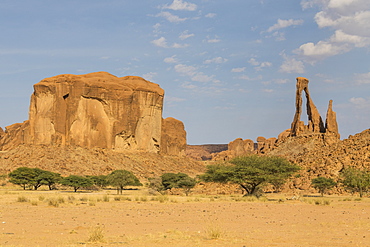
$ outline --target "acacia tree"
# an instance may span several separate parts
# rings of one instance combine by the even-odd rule
[[[321,177],[322,176],[315,178],[311,181],[313,187],[318,190],[321,195],[322,197],[326,191],[331,189],[338,184],[331,178]]]
[[[78,192],[76,191],[81,188],[85,188],[93,185],[93,184],[92,180],[86,177],[74,175],[70,175],[70,176],[64,178],[59,182],[63,185],[69,186],[74,188],[74,192]]]
[[[122,192],[125,186],[130,186],[128,185],[135,186],[142,186],[142,185],[139,180],[132,172],[125,170],[116,170],[107,176],[107,181],[108,181],[110,185],[115,186],[117,189],[117,194],[122,194]]]
[[[14,184],[19,185],[25,190],[27,186],[30,186],[33,182],[33,181],[36,176],[35,172],[33,168],[24,167],[20,167],[9,173],[9,178],[11,179],[8,181]]]
[[[187,174],[183,173],[176,173],[178,174],[172,173],[166,173],[161,176],[161,178],[163,187],[163,191],[164,190],[175,188],[182,188],[187,196],[190,192],[192,188],[196,185],[196,181],[195,179],[188,176]]]
[[[238,184],[244,189],[246,193],[245,195],[252,195],[259,196],[259,193],[266,184],[279,184],[283,183],[296,172],[301,169],[296,165],[291,163],[287,160],[281,157],[273,156],[262,156],[252,155],[250,156],[242,156],[234,158],[227,163],[212,165],[207,166],[206,173],[200,176],[201,179],[207,182],[215,182],[226,183],[228,182]]]
[[[342,182],[346,189],[351,191],[353,193],[358,192],[361,198],[362,196],[363,198],[363,194],[369,190],[370,186],[370,172],[358,169],[351,167],[344,169],[341,175],[342,175]]]
[[[109,185],[109,183],[107,179],[107,176],[105,175],[99,175],[97,176],[89,176],[89,178],[93,181],[94,185],[99,186],[97,187],[103,188]]]

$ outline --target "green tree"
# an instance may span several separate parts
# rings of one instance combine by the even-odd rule
[[[35,172],[33,168],[24,167],[20,167],[9,173],[9,178],[11,179],[8,181],[14,184],[22,186],[22,187],[24,190],[28,187],[26,186],[30,186],[33,184],[33,180],[36,176]]]
[[[244,189],[246,193],[245,195],[253,195],[258,196],[263,187],[268,184],[282,184],[295,173],[301,169],[298,166],[281,157],[273,156],[262,156],[253,155],[249,156],[242,156],[234,158],[227,163],[212,165],[207,166],[206,173],[200,176],[201,179],[207,182],[215,182],[226,183],[228,182],[238,184]]]
[[[81,188],[85,188],[93,185],[93,184],[92,180],[86,177],[74,175],[70,175],[70,176],[64,178],[59,182],[63,185],[69,186],[74,188],[74,192],[78,192],[76,191]]]
[[[93,181],[94,185],[99,186],[97,187],[103,188],[109,185],[109,183],[106,175],[99,175],[97,176],[89,176],[89,178]]]
[[[158,193],[163,194],[164,188],[163,184],[162,183],[162,178],[160,177],[151,177],[153,178],[148,178],[149,182],[148,188],[149,186],[149,190],[150,188],[149,192],[154,194],[153,191],[156,192],[160,192]]]
[[[370,172],[358,169],[351,167],[344,169],[341,175],[342,175],[342,182],[346,189],[351,191],[353,193],[358,192],[361,198],[362,196],[363,198],[363,194],[367,192],[370,187]]]
[[[61,178],[60,174],[55,173],[37,168],[20,167],[13,171],[9,174],[10,180],[10,182],[20,185],[21,185],[25,190],[27,186],[32,188],[36,190],[43,185],[48,185],[50,190],[51,188],[52,190],[52,186],[57,183],[61,180]]]
[[[183,173],[176,173],[178,174],[172,173],[166,173],[161,176],[163,188],[165,190],[175,188],[182,188],[187,196],[190,192],[192,188],[196,185],[196,181],[195,179],[188,176],[187,174]]]
[[[117,189],[117,194],[122,194],[122,192],[125,186],[142,186],[142,185],[139,180],[132,172],[125,170],[116,170],[107,176],[107,181],[108,181],[110,185],[115,186]]]
[[[331,189],[338,184],[331,178],[321,177],[322,176],[315,178],[311,180],[311,183],[314,188],[318,190],[321,195],[322,197],[326,191]]]

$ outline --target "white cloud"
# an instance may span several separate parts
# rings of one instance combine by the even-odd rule
[[[370,106],[370,100],[368,99],[367,99],[360,97],[351,97],[349,101],[355,108],[360,109],[368,109]]]
[[[178,58],[177,60],[176,55],[173,56],[169,57],[168,57],[164,59],[164,62],[167,63],[178,63]]]
[[[160,30],[161,24],[159,23],[155,23],[157,24],[153,25],[153,30],[154,28],[153,32],[156,33],[160,33],[159,28]]]
[[[357,74],[355,75],[356,81],[357,83],[362,84],[370,84],[370,72],[362,74]]]
[[[168,5],[164,5],[163,8],[164,9],[178,10],[195,11],[197,9],[197,5],[192,3],[187,2],[180,0],[174,0],[172,4]]]
[[[217,16],[217,14],[213,13],[208,13],[208,14],[204,16],[207,18],[213,18]]]
[[[189,44],[181,44],[175,43],[171,46],[174,48],[185,48],[189,46]]]
[[[329,28],[333,30],[334,34],[327,38],[316,43],[308,43],[301,45],[297,51],[310,59],[322,59],[331,56],[348,52],[355,48],[370,47],[370,0],[305,0],[300,3],[304,9],[318,6],[319,10],[316,14],[314,18],[319,28]]]
[[[169,21],[169,22],[173,23],[177,23],[182,22],[188,19],[186,18],[181,18],[178,16],[172,14],[168,12],[162,12],[158,14],[157,13],[156,17],[162,17]]]
[[[287,20],[278,19],[277,23],[272,26],[268,28],[267,32],[271,32],[277,30],[291,26],[303,25],[303,20],[295,20],[291,19]]]
[[[168,96],[167,96],[164,98],[166,103],[178,102],[182,102],[186,100],[185,99],[176,97]]]
[[[157,74],[156,72],[150,72],[143,75],[144,80],[145,79],[151,81],[153,81],[154,77],[158,75]]]
[[[202,72],[199,72],[195,74],[191,79],[193,81],[206,83],[209,82],[214,81],[214,76],[210,76],[206,75]]]
[[[348,49],[345,45],[341,45],[335,44],[325,41],[320,41],[316,44],[312,43],[307,43],[300,46],[298,50],[295,51],[295,52],[304,56],[320,59],[339,54],[348,51]]]
[[[197,68],[193,66],[190,66],[182,64],[178,64],[174,66],[176,72],[177,72],[183,75],[192,76],[196,74]]]
[[[240,73],[245,71],[246,69],[246,67],[242,67],[240,68],[233,68],[231,71],[231,72],[236,73]]]
[[[228,61],[229,60],[221,57],[217,57],[212,59],[206,60],[205,59],[204,64],[208,64],[213,63],[219,64],[224,63]]]
[[[304,65],[302,61],[299,61],[297,60],[293,57],[289,57],[284,54],[282,54],[284,61],[282,65],[281,64],[279,72],[290,73],[304,73]]]
[[[211,43],[217,43],[221,41],[217,36],[214,38],[213,39],[208,36],[207,35],[207,39],[206,42]]]
[[[178,64],[174,66],[175,71],[181,75],[190,77],[192,81],[207,83],[208,82],[219,83],[219,81],[215,79],[214,80],[214,75],[210,76],[207,75],[202,72],[199,72],[197,67],[191,66],[190,66],[182,64]]]
[[[277,79],[276,78],[275,83],[280,84],[285,84],[289,82],[289,79]]]
[[[270,93],[271,93],[275,90],[271,89],[263,89],[263,92]]]
[[[166,38],[162,37],[160,38],[152,41],[150,42],[156,46],[164,48],[167,48],[168,47],[167,44]]]
[[[189,34],[189,32],[190,31],[186,30],[180,34],[179,38],[182,40],[184,40],[194,36],[194,34]]]
[[[261,71],[263,69],[261,68],[270,67],[272,66],[272,63],[270,62],[258,62],[255,58],[251,58],[248,62],[249,63],[253,66],[256,66],[253,68],[257,71]]]
[[[252,58],[247,62],[254,66],[258,66],[260,63],[255,60],[257,59],[254,58]]]

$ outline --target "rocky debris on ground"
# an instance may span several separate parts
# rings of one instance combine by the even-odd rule
[[[46,170],[59,173],[65,176],[72,175],[105,175],[110,173],[115,170],[122,169],[131,171],[145,183],[148,177],[156,177],[169,172],[176,173],[181,172],[186,173],[193,177],[205,172],[205,164],[186,157],[172,156],[166,156],[153,153],[143,152],[123,153],[108,149],[94,148],[87,148],[76,146],[37,145],[36,145],[18,145],[15,149],[0,152],[0,174],[7,174],[11,171],[19,167],[35,167]]]

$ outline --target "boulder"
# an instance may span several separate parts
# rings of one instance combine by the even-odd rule
[[[162,131],[161,138],[160,153],[164,155],[185,156],[186,148],[187,144],[186,137],[186,133],[183,122],[180,121],[171,117],[162,120]]]

